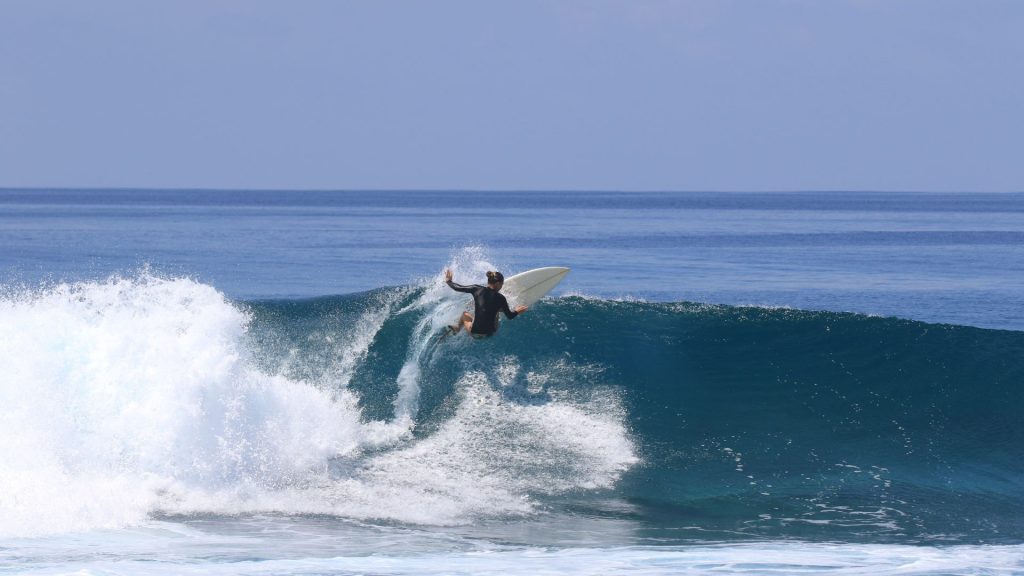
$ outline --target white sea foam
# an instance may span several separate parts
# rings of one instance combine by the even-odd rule
[[[527,513],[532,510],[531,493],[562,493],[569,490],[609,487],[636,459],[622,423],[622,409],[611,396],[581,404],[569,400],[535,403],[506,401],[502,395],[502,382],[494,382],[483,371],[468,372],[458,384],[461,391],[458,407],[434,434],[399,450],[390,451],[370,460],[358,484],[342,483],[336,486],[338,500],[344,502],[351,514],[356,503],[363,507],[361,517],[378,517],[382,504],[405,521],[429,523],[456,523],[465,521],[468,514],[502,515]],[[403,507],[402,502],[417,502],[415,507]]]
[[[146,530],[125,531],[34,541],[31,549],[0,548],[0,565],[14,568],[19,574],[190,575],[260,575],[317,574],[440,575],[499,574],[506,575],[707,574],[782,575],[793,574],[888,575],[915,576],[955,574],[1019,574],[1024,566],[1024,545],[964,545],[939,547],[877,544],[810,543],[796,541],[676,546],[546,547],[502,545],[484,539],[396,530],[368,530],[343,526],[305,530],[293,523],[264,522],[257,526],[237,527],[221,535],[165,523]],[[83,554],[83,550],[101,550],[105,553]],[[160,550],[159,562],[153,556],[153,550]]]
[[[205,488],[286,483],[330,457],[357,450],[362,440],[353,396],[343,394],[334,398],[319,389],[251,369],[243,343],[248,318],[213,288],[186,279],[166,280],[148,277],[55,287],[37,294],[25,294],[0,300],[0,362],[5,367],[0,392],[0,498],[0,533],[19,534],[126,525],[144,519],[147,513],[192,487]]]
[[[187,279],[142,277],[59,286],[0,297],[0,438],[0,536],[21,536],[137,525],[156,513],[246,513],[264,511],[325,514],[436,524],[464,522],[481,515],[523,514],[532,510],[532,494],[609,486],[635,459],[623,422],[625,416],[613,397],[596,400],[561,398],[535,405],[509,402],[493,379],[520,370],[514,358],[497,368],[498,377],[471,371],[462,376],[452,416],[429,435],[414,438],[422,373],[436,325],[455,301],[442,291],[427,291],[415,306],[424,313],[412,336],[398,383],[393,419],[365,422],[355,395],[344,387],[367,351],[397,298],[369,311],[343,337],[333,388],[262,371],[248,347],[249,316],[212,287]]]

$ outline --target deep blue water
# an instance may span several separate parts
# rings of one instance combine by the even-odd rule
[[[119,574],[315,574],[1018,573],[1024,569],[1024,434],[1019,426],[1024,394],[1024,194],[742,193],[635,194],[610,193],[65,191],[0,191],[0,366],[0,572]],[[549,264],[573,268],[563,287],[487,340],[437,336],[466,300],[439,283],[443,268],[452,267],[459,282],[478,281],[487,268],[512,273]]]
[[[645,193],[375,192],[305,192],[80,190],[32,191],[0,190],[0,277],[5,283],[104,277],[114,272],[131,273],[146,264],[163,274],[190,275],[240,299],[344,294],[411,283],[435,274],[458,250],[468,246],[484,247],[492,263],[508,271],[563,264],[574,268],[563,289],[603,297],[638,297],[652,300],[765,305],[857,312],[988,327],[1024,329],[1024,194],[826,193]]]

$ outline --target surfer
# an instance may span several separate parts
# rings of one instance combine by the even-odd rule
[[[464,312],[458,324],[449,326],[452,334],[457,333],[464,328],[472,336],[492,336],[498,329],[498,313],[503,312],[507,318],[512,319],[529,309],[525,306],[520,306],[511,311],[505,297],[499,293],[504,283],[504,276],[499,272],[487,271],[487,286],[477,285],[464,286],[457,284],[452,281],[453,272],[448,268],[445,272],[445,281],[453,290],[473,294],[475,306],[474,314]]]

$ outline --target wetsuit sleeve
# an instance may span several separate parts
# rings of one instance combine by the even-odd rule
[[[450,280],[445,283],[454,290],[459,292],[470,293],[474,293],[475,286],[465,286],[457,284]]]
[[[501,310],[509,320],[515,318],[518,314],[517,312],[510,310],[507,300],[502,295],[502,306]]]

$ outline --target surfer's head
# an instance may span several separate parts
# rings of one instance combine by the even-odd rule
[[[488,271],[487,274],[488,287],[495,290],[500,290],[503,284],[504,280],[502,273],[494,271]]]

